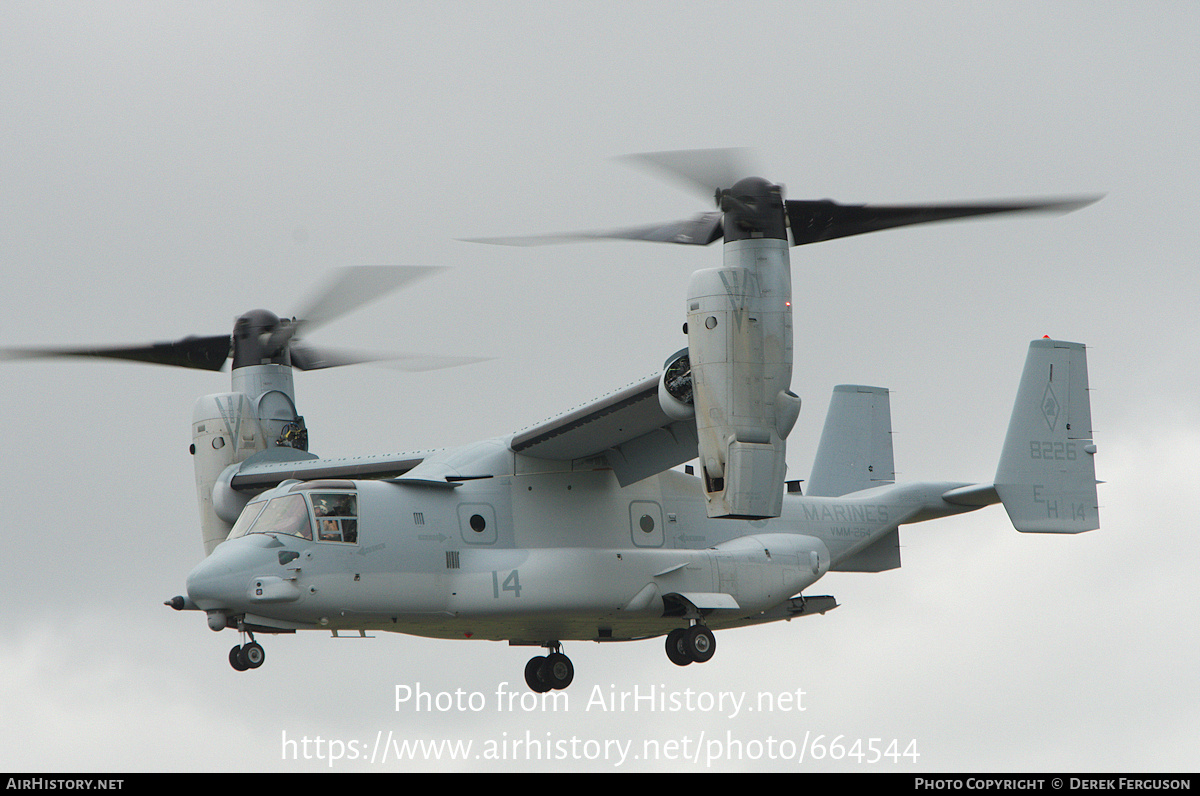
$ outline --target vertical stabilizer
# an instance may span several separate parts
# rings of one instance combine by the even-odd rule
[[[834,497],[894,482],[894,466],[891,433],[890,403],[888,389],[855,385],[841,385],[835,387],[806,492],[810,496]]]
[[[1076,533],[1099,528],[1099,520],[1085,345],[1042,338],[1031,343],[995,480],[995,488],[1016,529],[1023,532]]]

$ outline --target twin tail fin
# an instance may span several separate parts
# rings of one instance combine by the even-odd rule
[[[1077,533],[1097,529],[1099,524],[1093,441],[1085,345],[1044,338],[1031,342],[995,479],[995,489],[1017,531],[1043,533]]]

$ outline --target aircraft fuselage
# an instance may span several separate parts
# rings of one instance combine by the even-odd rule
[[[189,602],[208,613],[214,630],[238,620],[259,631],[307,629],[392,631],[432,637],[506,640],[532,644],[568,640],[624,640],[661,635],[699,616],[713,629],[794,617],[796,610],[774,611],[817,581],[831,568],[896,529],[900,523],[968,510],[942,501],[939,495],[960,484],[885,486],[841,498],[786,497],[780,518],[748,521],[708,518],[699,479],[672,470],[621,489],[609,469],[516,473],[439,484],[422,480],[287,482],[258,496],[245,508],[249,515],[283,516],[288,512],[262,509],[269,502],[309,513],[300,524],[276,531],[270,523],[236,530],[188,578]],[[353,495],[353,519],[322,520],[326,502]],[[514,472],[530,464],[515,462]]]

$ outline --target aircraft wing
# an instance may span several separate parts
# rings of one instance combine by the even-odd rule
[[[697,437],[694,419],[674,420],[661,409],[658,398],[659,375],[655,375],[519,432],[510,437],[509,448],[514,453],[538,459],[564,461],[603,457],[621,485],[626,486],[697,457]],[[246,459],[231,478],[230,486],[237,491],[258,492],[275,486],[285,480],[352,479],[398,479],[432,456],[436,458],[446,452],[427,451],[334,459],[317,457],[290,449],[274,448]]]
[[[513,452],[534,458],[562,461],[604,456],[621,485],[625,486],[697,457],[697,434],[694,420],[674,420],[663,411],[658,400],[659,375],[655,375],[515,434],[509,445]]]

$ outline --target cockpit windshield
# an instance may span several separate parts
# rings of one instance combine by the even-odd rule
[[[272,499],[261,513],[249,532],[253,533],[270,532],[297,536],[307,539],[312,539],[312,533],[308,510],[302,495],[295,494]]]
[[[357,544],[357,507],[356,495],[352,493],[296,493],[273,498],[267,501],[248,504],[229,535],[230,539],[253,533],[275,533],[295,536],[308,540],[314,539],[314,528],[318,541]]]
[[[266,501],[262,501],[255,503],[250,503],[244,508],[237,521],[230,532],[227,538],[236,538],[245,535],[258,517],[266,505]]]

